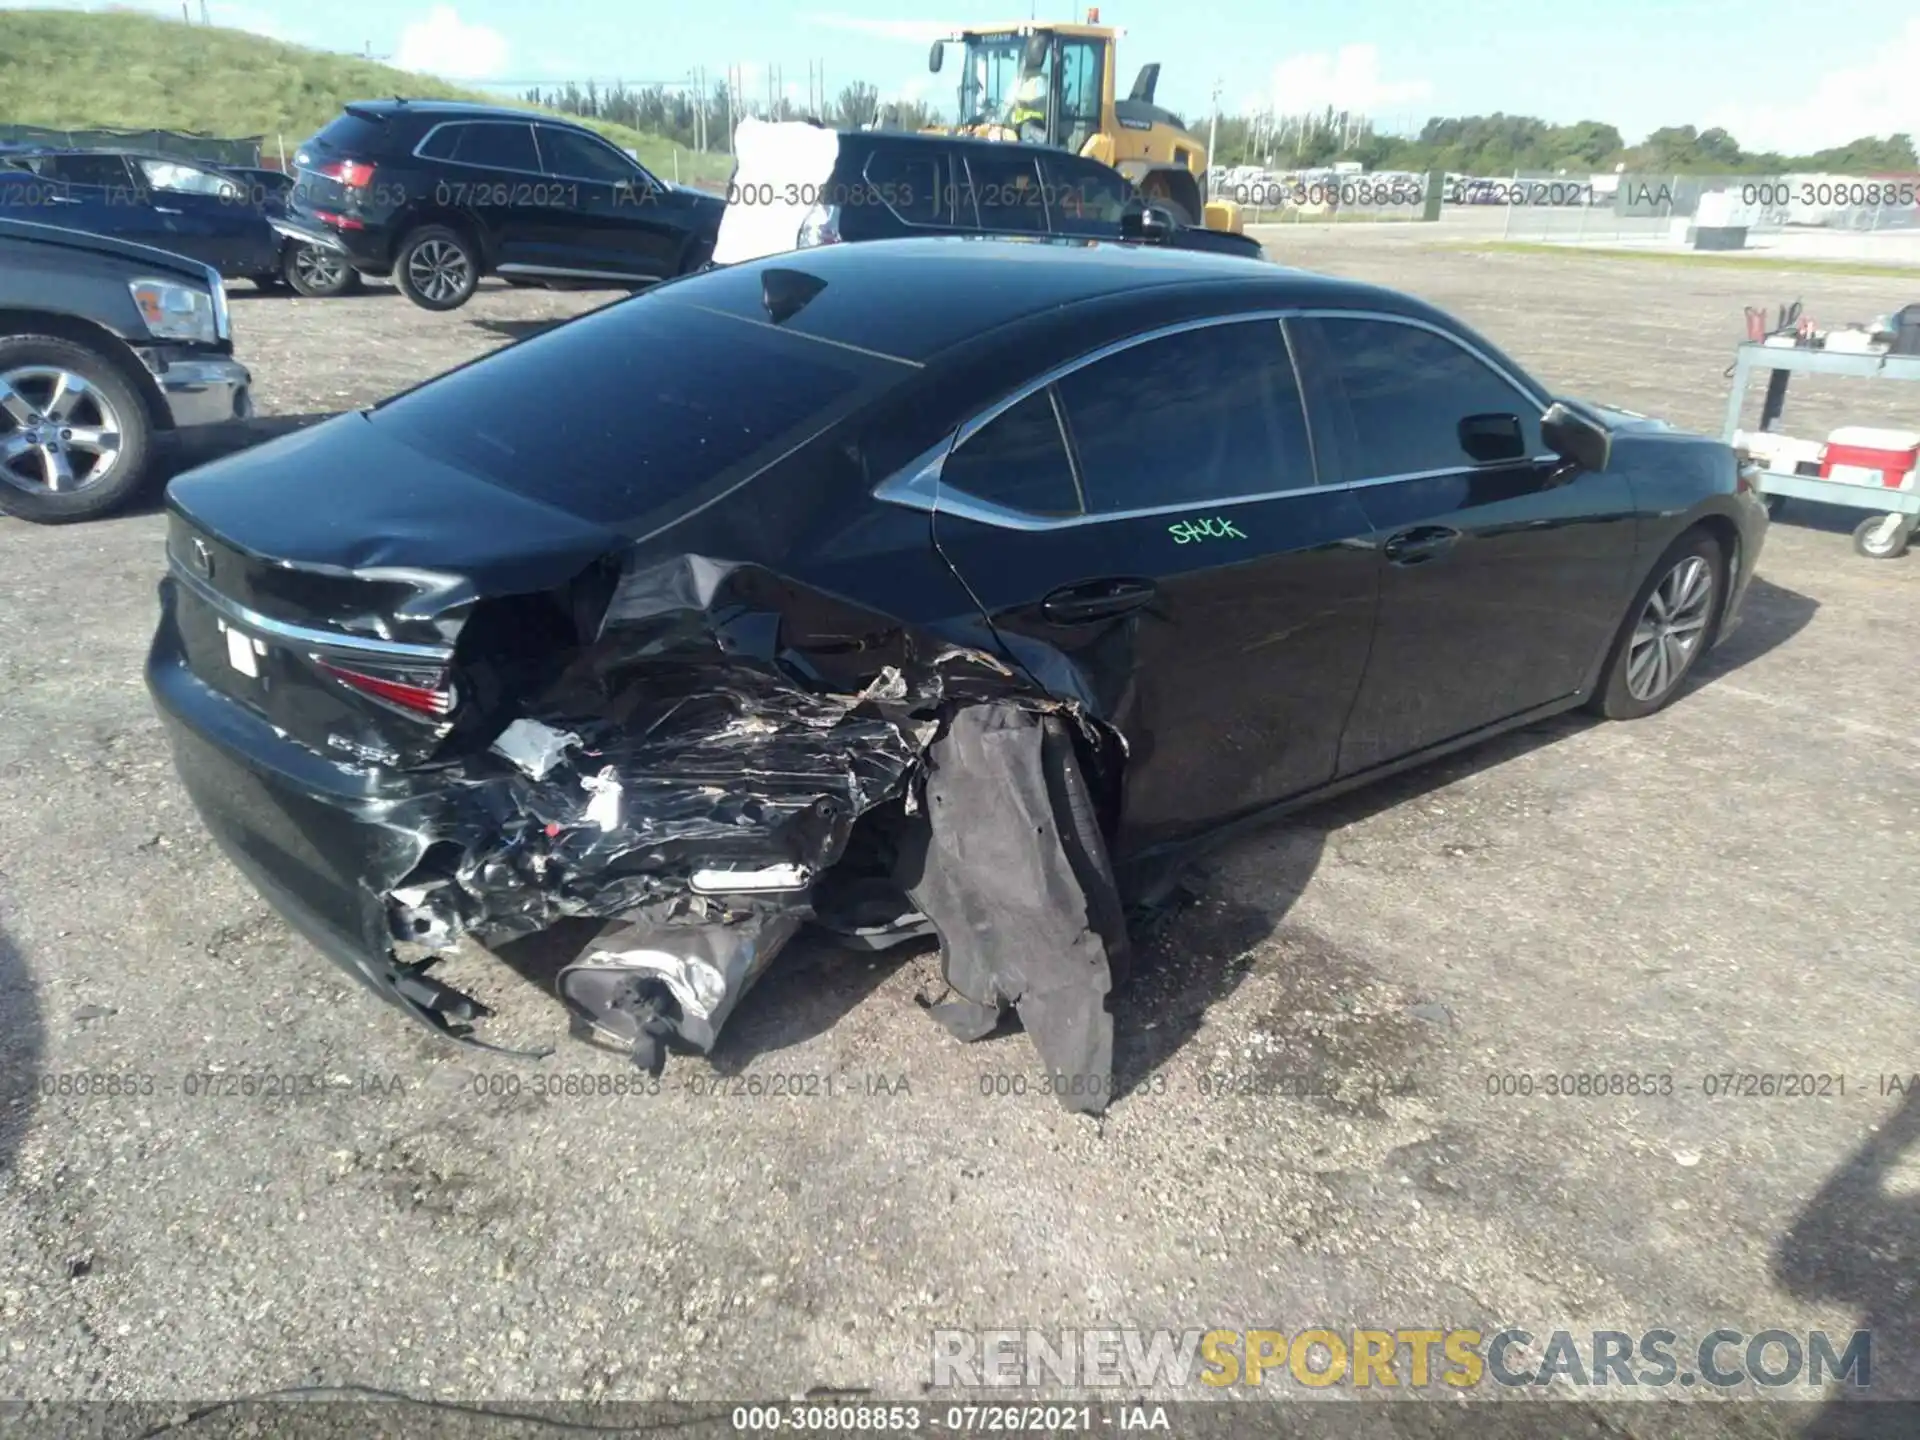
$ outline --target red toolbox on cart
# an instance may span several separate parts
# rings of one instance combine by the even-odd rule
[[[1847,427],[1831,432],[1822,453],[1820,478],[1900,490],[1913,488],[1920,455],[1920,432],[1862,427]]]

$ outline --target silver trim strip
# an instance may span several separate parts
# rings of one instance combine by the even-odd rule
[[[191,572],[169,546],[168,562],[169,574],[217,612],[237,624],[305,651],[324,651],[382,657],[390,660],[446,666],[453,656],[453,646],[381,641],[296,625],[265,616],[228,597]]]
[[[964,422],[956,431],[876,486],[872,494],[878,500],[929,513],[943,513],[1001,528],[1023,531],[1049,531],[1097,523],[1191,513],[1197,508],[1251,504],[1316,493],[1339,493],[1393,483],[1443,477],[1476,467],[1470,464],[1348,481],[1338,481],[1169,505],[1065,517],[1044,517],[1017,510],[940,485],[946,457],[1006,411],[1068,375],[1117,353],[1169,336],[1227,324],[1272,321],[1280,325],[1283,345],[1297,380],[1301,380],[1285,320],[1331,318],[1373,320],[1404,324],[1439,335],[1474,356],[1524,395],[1547,407],[1536,388],[1522,381],[1475,346],[1444,329],[1419,318],[1383,312],[1329,307],[1289,307],[1237,312],[1175,323],[1118,340],[1043,373]],[[1554,463],[1558,455],[1533,456],[1535,464]],[[1309,414],[1308,431],[1311,446],[1312,426]]]
[[[657,282],[664,277],[630,272],[618,272],[538,265],[511,262],[495,266],[496,273],[503,274],[549,276],[559,278],[583,278],[616,280],[624,282]]]

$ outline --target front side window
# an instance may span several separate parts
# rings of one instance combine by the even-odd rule
[[[1131,186],[1121,174],[1095,161],[1067,156],[1048,156],[1040,162],[1046,185],[1046,197],[1054,231],[1059,233],[1105,236],[1116,235],[1131,195]]]
[[[125,187],[131,184],[126,162],[119,155],[97,154],[48,156],[40,165],[41,174],[69,184],[110,187]]]
[[[170,161],[141,158],[135,162],[148,186],[154,189],[173,193],[215,196],[237,193],[237,187],[230,181],[199,168]]]
[[[969,195],[960,197],[962,214],[973,208],[981,228],[993,232],[1044,233],[1047,229],[1047,215],[1037,162],[1030,157],[992,155],[969,155],[965,164],[970,177]],[[965,202],[971,198],[972,208]]]
[[[940,487],[1036,516],[1068,518],[1082,513],[1072,467],[1050,393],[1044,388],[1008,409],[955,449],[942,466]]]
[[[1303,406],[1281,327],[1277,320],[1250,320],[1198,327],[1138,344],[1077,370],[1057,383],[1079,461],[1090,512],[1103,513],[1207,503],[1313,486],[1315,473]]]
[[[1359,318],[1320,320],[1327,359],[1345,396],[1352,422],[1350,478],[1366,479],[1450,469],[1475,463],[1462,447],[1459,423],[1469,415],[1510,414],[1519,420],[1529,456],[1544,454],[1539,425],[1540,406],[1466,348],[1432,331],[1407,323]]]
[[[630,159],[609,146],[577,133],[542,125],[536,130],[544,172],[557,177],[631,185],[643,183],[641,171]]]

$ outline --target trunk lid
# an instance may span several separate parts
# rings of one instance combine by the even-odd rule
[[[472,673],[458,642],[472,617],[488,600],[555,590],[620,543],[607,530],[453,468],[396,441],[356,412],[212,464],[175,480],[168,493],[168,560],[174,619],[186,663],[203,681],[316,751],[337,759],[405,768],[430,758],[460,723],[480,723],[473,706],[499,687]]]

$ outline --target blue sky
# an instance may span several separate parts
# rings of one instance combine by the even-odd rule
[[[1871,133],[1920,129],[1920,6],[1909,0],[1347,0],[1328,5],[1303,0],[1103,0],[1102,21],[1125,29],[1119,51],[1123,85],[1144,61],[1162,61],[1161,100],[1192,115],[1204,115],[1216,84],[1226,111],[1269,105],[1290,114],[1334,104],[1370,113],[1387,130],[1416,126],[1430,114],[1516,112],[1561,121],[1591,118],[1615,122],[1632,142],[1663,123],[1725,124],[1749,148],[1809,149]],[[944,99],[954,75],[926,73],[927,39],[955,25],[1023,18],[1028,4],[799,0],[706,0],[641,6],[623,0],[327,0],[206,0],[212,21],[332,49],[373,52],[449,78],[546,82],[569,79],[679,80],[700,65],[717,75],[738,66],[749,94],[765,96],[769,67],[781,67],[788,91],[804,99],[810,62],[823,62],[830,93],[852,78],[871,81],[886,93]],[[140,0],[140,7],[179,15],[180,0]],[[64,8],[101,8],[84,0],[59,0]],[[1075,18],[1043,7],[1042,18]]]

